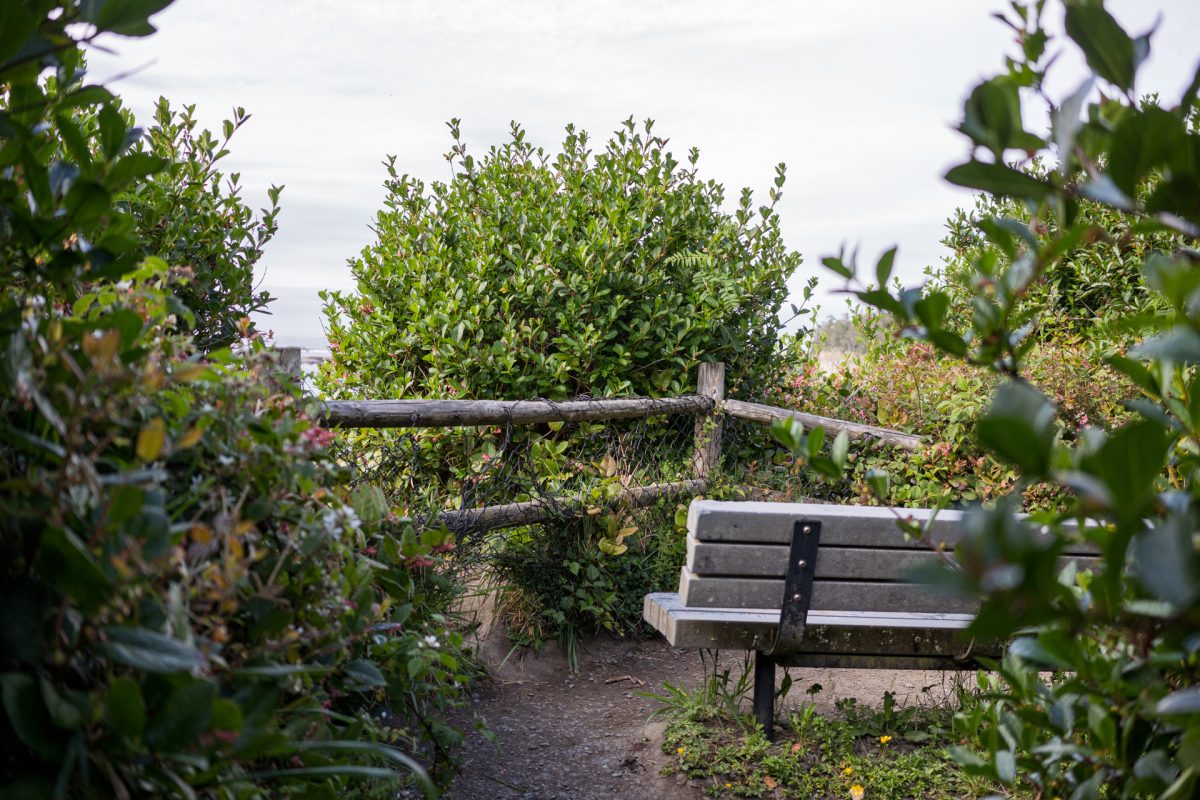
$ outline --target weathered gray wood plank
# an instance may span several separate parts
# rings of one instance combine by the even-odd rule
[[[942,561],[942,555],[929,550],[870,548],[850,548],[822,545],[818,551],[815,574],[817,579],[848,579],[905,581],[913,571]],[[782,579],[786,574],[789,548],[784,545],[741,543],[702,542],[689,535],[687,542],[687,565],[692,573],[709,577],[732,576]],[[1060,569],[1073,560],[1079,569],[1101,567],[1101,559],[1084,556],[1070,556],[1058,559]]]
[[[816,580],[814,584],[810,609],[832,611],[886,611],[972,613],[978,605],[974,599],[945,593],[926,585],[898,583],[877,583],[849,580]],[[780,579],[723,577],[715,578],[697,575],[685,567],[681,571],[679,595],[686,606],[698,608],[777,608],[782,605],[784,581]]]
[[[725,412],[731,416],[764,424],[770,424],[776,420],[792,418],[798,420],[808,427],[820,426],[831,436],[844,431],[850,438],[873,438],[890,445],[912,450],[919,450],[928,442],[924,437],[884,428],[854,423],[802,412],[756,403],[728,399],[724,404]]]
[[[771,544],[790,544],[795,522],[803,518],[822,522],[821,545],[866,547],[925,548],[924,543],[907,541],[896,525],[897,515],[908,517],[923,523],[933,519],[931,533],[933,540],[951,546],[964,536],[963,525],[964,511],[944,510],[936,513],[931,509],[917,509],[774,502],[694,500],[689,508],[688,529],[698,540],[718,542],[751,542]],[[1098,551],[1091,544],[1075,544],[1067,550],[1073,554],[1094,554]]]
[[[695,446],[693,457],[693,473],[696,478],[706,479],[711,469],[719,463],[721,451],[723,415],[720,411],[720,404],[724,398],[725,388],[725,364],[721,362],[704,362],[699,365],[697,379],[697,395],[710,398],[713,402],[714,412],[697,416],[694,430]]]
[[[811,612],[802,653],[786,662],[796,666],[831,666],[853,668],[961,669],[971,666],[969,660],[955,660],[966,652],[969,656],[998,655],[998,647],[993,644],[985,647],[962,642],[961,632],[969,623],[971,615],[935,613],[879,613]],[[728,610],[686,608],[676,593],[657,593],[645,597],[644,618],[665,636],[672,646],[683,649],[770,649],[778,623],[778,612],[765,609]]]
[[[560,497],[440,512],[436,519],[452,531],[481,531],[532,524],[557,517],[582,515],[591,504],[578,498]],[[707,481],[699,479],[690,479],[683,481],[626,488],[614,500],[615,505],[629,507],[646,507],[663,499],[700,494],[707,490]]]
[[[320,418],[322,424],[333,427],[390,428],[395,427],[442,427],[590,421],[616,419],[631,419],[687,413],[708,413],[716,406],[712,398],[692,395],[672,398],[632,398],[577,400],[558,402],[543,400],[344,400],[326,401],[321,407]]]

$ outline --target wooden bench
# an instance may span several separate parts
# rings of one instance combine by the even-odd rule
[[[965,669],[977,667],[975,657],[1000,655],[1000,644],[963,642],[961,633],[974,617],[975,601],[908,580],[913,570],[944,557],[922,543],[907,541],[896,525],[896,511],[877,507],[695,500],[689,508],[687,554],[678,592],[649,594],[644,601],[644,618],[676,648],[754,650],[754,711],[770,739],[772,735],[776,666],[891,669]],[[932,517],[931,538],[950,549],[962,536],[963,512],[900,508],[897,513],[926,522]],[[1082,546],[1067,556],[1084,568],[1095,553]]]

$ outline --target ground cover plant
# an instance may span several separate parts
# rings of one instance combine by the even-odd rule
[[[0,8],[0,557],[0,791],[12,797],[334,797],[372,780],[434,787],[417,760],[440,769],[456,734],[438,722],[467,678],[458,635],[439,614],[454,591],[434,570],[453,546],[445,531],[414,532],[366,485],[351,492],[347,474],[328,449],[332,435],[312,421],[295,386],[279,374],[233,293],[226,305],[194,309],[184,301],[204,277],[162,260],[160,244],[140,231],[141,201],[192,168],[194,153],[151,153],[111,92],[86,80],[79,44],[103,33],[141,36],[154,31],[147,18],[165,2],[8,2]],[[176,253],[205,253],[245,265],[244,254],[223,253],[240,234],[213,223],[215,208],[197,203],[194,225],[172,216]],[[212,346],[235,330],[239,351]],[[199,344],[190,335],[199,325],[216,337]],[[213,201],[236,218],[238,201]]]
[[[768,742],[742,703],[749,688],[747,663],[742,669],[716,669],[715,661],[704,685],[690,691],[668,685],[666,695],[653,695],[662,702],[669,721],[663,735],[663,749],[674,758],[668,769],[703,783],[707,796],[725,798],[749,797],[827,800],[850,798],[979,798],[995,796],[1000,784],[970,774],[952,759],[947,748],[968,740],[954,728],[956,710],[974,705],[972,695],[956,684],[949,696],[934,699],[933,686],[925,687],[925,701],[911,705],[898,704],[892,692],[885,693],[880,706],[864,705],[849,697],[836,700],[833,713],[819,713],[814,699],[805,699],[780,715],[776,742]],[[814,698],[823,691],[820,683],[806,687],[806,697]],[[785,697],[794,686],[786,676],[780,695]]]

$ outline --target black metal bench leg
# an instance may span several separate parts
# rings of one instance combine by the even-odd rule
[[[774,741],[774,730],[773,720],[775,692],[775,659],[762,651],[755,651],[754,666],[754,688],[753,703],[755,718],[763,727],[765,735],[768,741]]]

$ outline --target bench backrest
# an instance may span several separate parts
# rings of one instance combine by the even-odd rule
[[[932,518],[931,537],[949,550],[963,535],[963,512],[922,509],[891,509],[878,507],[733,501],[693,500],[688,521],[687,566],[683,569],[679,595],[685,606],[703,608],[778,609],[782,603],[790,544],[797,520],[821,522],[820,539],[809,611],[944,613],[973,613],[976,604],[971,599],[945,594],[928,586],[910,582],[913,571],[943,557],[926,545],[907,540],[896,525],[897,513],[925,522]],[[1095,551],[1080,546],[1067,557],[1085,568]]]

